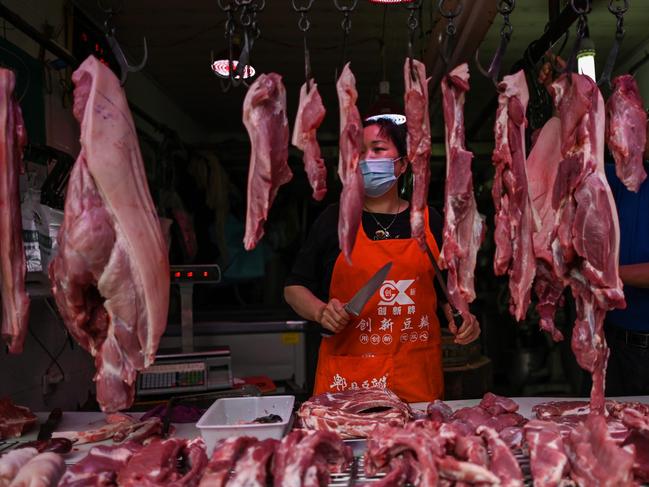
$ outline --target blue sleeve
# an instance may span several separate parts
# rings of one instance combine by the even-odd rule
[[[619,179],[616,174],[615,169],[615,165],[612,163],[605,163],[605,171],[606,177],[614,197],[617,203],[619,196],[619,191],[624,188],[623,183]]]

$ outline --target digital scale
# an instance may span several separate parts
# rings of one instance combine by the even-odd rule
[[[193,334],[193,289],[195,284],[215,284],[220,282],[221,278],[221,273],[218,265],[215,264],[211,265],[185,265],[171,266],[171,284],[179,285],[181,304],[181,344],[183,352],[190,353],[194,351]]]
[[[219,265],[183,265],[181,266],[171,266],[171,285],[179,285],[181,302],[181,350],[160,350],[152,365],[138,375],[136,392],[138,396],[173,395],[180,393],[197,393],[231,388],[233,384],[230,347],[213,347],[207,350],[195,350],[193,336],[193,289],[195,284],[212,284],[220,282],[221,278]]]
[[[154,364],[149,367],[138,375],[136,392],[138,396],[155,395],[174,395],[180,393],[197,393],[232,388],[232,378],[231,357],[229,347],[216,347],[207,351],[188,353],[181,352],[177,353],[161,351],[156,357]]]

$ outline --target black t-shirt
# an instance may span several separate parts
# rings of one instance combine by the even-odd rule
[[[338,232],[338,226],[339,204],[332,204],[323,211],[315,221],[303,246],[297,254],[292,270],[286,281],[286,285],[300,285],[307,288],[323,301],[328,301],[328,295],[335,263],[341,251],[339,247]],[[382,228],[375,222],[375,217],[382,227],[388,229],[391,238],[410,238],[411,234],[410,221],[410,206],[407,209],[395,215],[391,214],[370,213],[363,210],[362,219],[363,229],[368,237],[372,239],[376,231]],[[440,214],[433,208],[429,206],[429,226],[439,248],[441,249],[442,243],[443,220]],[[435,282],[438,301],[442,302],[446,301]]]

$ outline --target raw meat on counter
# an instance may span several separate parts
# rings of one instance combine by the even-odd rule
[[[276,451],[278,440],[270,438],[255,443],[247,448],[243,456],[237,462],[231,477],[227,484],[228,487],[266,487],[268,484],[268,474],[271,470],[271,460]]]
[[[247,448],[259,441],[255,438],[249,437],[232,437],[221,441],[215,445],[214,450],[203,475],[201,479],[200,487],[220,487],[224,486],[233,468],[245,452]]]
[[[494,130],[495,136],[495,147],[493,151],[492,160],[495,167],[495,174],[492,192],[495,210],[495,225],[494,236],[496,247],[494,259],[494,271],[496,275],[509,274],[510,311],[517,321],[524,320],[530,301],[530,296],[536,268],[533,244],[533,234],[534,226],[526,170],[525,129],[527,125],[526,112],[529,96],[525,74],[522,69],[515,74],[507,76],[498,84],[499,102]]]
[[[347,390],[337,393],[325,393],[315,396],[304,402],[297,413],[304,427],[309,429],[334,432],[345,438],[367,437],[374,427],[378,424],[385,424],[393,426],[404,426],[413,416],[412,411],[408,405],[402,401],[390,390],[380,388]]]
[[[571,73],[563,75],[551,84],[550,89],[561,120],[561,161],[553,190],[553,206],[558,224],[552,244],[554,272],[570,285],[576,304],[576,319],[572,337],[572,348],[580,366],[591,373],[593,381],[591,393],[591,411],[602,414],[604,410],[604,389],[605,371],[608,354],[603,328],[604,316],[609,309],[625,307],[622,283],[618,274],[619,240],[619,226],[615,204],[604,173],[604,102],[596,85],[588,76]]]
[[[530,468],[537,487],[558,487],[567,479],[569,470],[568,458],[565,452],[564,442],[557,424],[549,421],[533,420],[524,425],[525,435],[530,454]]]
[[[167,249],[149,190],[136,132],[125,95],[114,72],[91,55],[81,65],[72,76],[75,85],[73,113],[81,125],[81,151],[69,177],[63,223],[59,235],[59,251],[49,268],[52,291],[59,311],[68,329],[81,346],[95,356],[97,399],[103,411],[111,412],[130,407],[134,398],[134,384],[137,372],[153,363],[161,335],[166,327],[169,296],[169,266]]]
[[[39,453],[35,448],[23,448],[21,449],[15,449],[0,456],[0,487],[7,487],[16,476],[22,467]]]
[[[517,413],[519,407],[517,403],[511,399],[487,392],[477,406],[459,408],[453,413],[448,406],[440,400],[430,403],[427,409],[427,414],[431,420],[452,425],[454,430],[459,431],[466,435],[474,435],[478,427],[485,426],[500,433],[506,430],[507,438],[514,443],[519,443],[514,438],[519,428],[523,426],[526,420],[523,416]]]
[[[37,416],[27,407],[14,404],[12,400],[8,398],[0,398],[0,439],[19,437],[29,431],[37,423]]]
[[[346,468],[352,459],[351,449],[345,446],[341,438],[335,433],[294,430],[288,434],[279,442],[273,439],[259,440],[249,437],[230,438],[221,441],[215,445],[214,451],[200,482],[200,487],[265,487],[272,484],[277,487],[328,486],[331,472],[339,472]]]
[[[566,451],[570,464],[570,476],[578,485],[591,486],[613,486],[620,487],[634,485],[632,469],[634,460],[634,453],[618,446],[609,435],[605,419],[601,415],[591,414],[585,421],[577,426],[571,433],[566,443]]]
[[[488,458],[486,449],[478,437],[485,455],[484,464],[474,463],[455,453],[458,443],[466,438],[462,433],[430,421],[417,420],[402,427],[380,425],[369,435],[367,451],[365,455],[365,470],[367,475],[372,476],[384,471],[387,475],[377,482],[368,485],[388,486],[409,484],[416,486],[443,485],[454,482],[458,485],[474,483],[499,484],[499,479],[487,466]]]
[[[121,469],[124,468],[134,454],[143,447],[135,442],[129,442],[118,446],[107,446],[103,445],[93,447],[85,457],[77,463],[69,467],[59,482],[59,487],[107,486],[113,486],[117,485],[117,476]]]
[[[321,201],[325,196],[327,189],[327,171],[316,136],[316,132],[324,119],[326,112],[316,84],[312,79],[302,85],[292,140],[292,144],[303,152],[304,168],[313,192],[312,197],[317,201]]]
[[[264,226],[271,206],[277,194],[278,188],[292,179],[292,173],[288,165],[289,128],[286,113],[286,91],[280,75],[275,73],[260,75],[249,88],[243,102],[243,122],[249,134],[251,145],[251,152],[247,188],[247,206],[244,245],[246,250],[253,250],[264,234]]]
[[[613,81],[613,91],[606,105],[606,141],[615,161],[616,175],[630,191],[637,192],[640,186],[647,176],[643,163],[647,132],[647,117],[637,83],[632,75],[627,74],[616,77]]]
[[[351,255],[361,221],[364,193],[363,177],[359,165],[364,143],[362,122],[356,103],[358,96],[355,79],[348,62],[339,77],[336,86],[339,103],[340,117],[339,159],[338,174],[342,183],[343,187],[340,199],[338,233],[340,248],[347,261],[351,264]]]
[[[150,442],[152,438],[161,437],[163,427],[161,418],[153,417],[143,420],[137,420],[129,415],[118,413],[106,415],[106,425],[94,429],[82,431],[58,431],[53,433],[53,438],[64,438],[72,441],[76,445],[91,443],[112,439],[116,443],[126,442],[131,441],[139,443]]]
[[[0,173],[0,216],[0,287],[2,315],[1,331],[3,339],[7,344],[10,353],[16,354],[21,353],[28,327],[29,311],[29,299],[25,290],[25,275],[26,271],[25,254],[22,237],[22,225],[19,190],[19,174],[22,170],[22,159],[23,147],[26,142],[26,132],[19,104],[13,98],[15,79],[13,71],[0,67],[0,124],[2,132],[1,136]]]
[[[176,438],[153,442],[134,453],[128,462],[118,473],[117,482],[120,487],[134,487],[145,486],[152,487],[173,485],[178,486],[193,486],[198,484],[208,462],[202,438],[187,440]]]
[[[365,455],[365,469],[367,474],[371,476],[383,471],[390,471],[393,460],[398,460],[394,469],[400,471],[399,476],[405,476],[405,482],[418,486],[428,486],[437,485],[439,477],[436,460],[443,455],[444,445],[437,435],[433,425],[419,420],[404,427],[380,424],[372,431],[367,440],[367,451]]]
[[[65,472],[65,464],[63,459],[59,454],[48,452],[46,453],[41,453],[35,456],[22,466],[15,477],[8,486],[11,487],[53,487],[58,485],[59,480]]]
[[[489,453],[489,470],[498,477],[502,486],[515,487],[523,487],[523,476],[519,464],[508,446],[500,437],[497,431],[487,426],[480,426],[476,429],[476,433],[484,438],[487,444],[487,449]]]
[[[353,457],[351,448],[343,443],[342,438],[333,432],[319,431],[294,430],[283,438],[276,450],[272,469],[274,487],[316,487],[329,485],[330,473],[343,471],[349,464]]]
[[[440,267],[448,269],[447,285],[452,303],[466,320],[470,313],[469,304],[475,299],[474,274],[477,253],[484,237],[484,217],[478,213],[473,188],[471,164],[474,155],[465,148],[464,107],[465,95],[469,88],[469,76],[468,65],[464,63],[454,69],[443,78],[441,85],[443,109],[445,125],[445,138],[447,159],[446,169],[443,244],[440,254]]]
[[[411,236],[417,240],[421,248],[425,250],[426,246],[425,237],[425,228],[428,223],[423,216],[428,203],[428,189],[430,177],[431,133],[429,111],[428,81],[424,64],[415,59],[407,58],[404,65],[405,92],[404,101],[407,129],[407,151],[413,174],[413,189],[411,199],[411,211],[410,216]]]

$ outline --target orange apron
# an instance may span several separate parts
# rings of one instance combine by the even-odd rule
[[[341,252],[334,266],[329,296],[344,303],[349,301],[379,268],[389,261],[393,261],[393,266],[378,292],[370,299],[358,317],[353,317],[341,333],[322,340],[315,380],[314,394],[358,388],[388,387],[406,402],[424,402],[443,397],[443,380],[440,325],[436,313],[436,296],[433,282],[434,272],[430,261],[414,239],[392,239],[376,241],[368,239],[361,224],[351,256],[353,267],[348,264]],[[440,251],[430,230],[426,225],[426,239],[436,258]],[[429,222],[427,208],[424,222]]]

